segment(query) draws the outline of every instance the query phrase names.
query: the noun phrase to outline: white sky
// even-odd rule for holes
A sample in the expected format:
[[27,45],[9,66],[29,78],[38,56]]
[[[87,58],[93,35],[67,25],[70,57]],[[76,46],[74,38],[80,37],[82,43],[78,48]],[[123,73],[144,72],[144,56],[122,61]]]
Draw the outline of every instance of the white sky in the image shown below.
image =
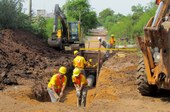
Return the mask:
[[[90,2],[91,8],[98,13],[107,8],[109,8],[115,11],[115,13],[120,13],[126,15],[131,13],[131,6],[141,4],[143,6],[145,6],[152,1],[156,1],[154,0],[89,0]],[[66,0],[32,0],[33,4],[32,3],[32,7],[35,13],[37,9],[46,9],[46,10],[48,13],[53,11],[55,4],[59,4],[60,6],[61,7],[64,3],[65,5]],[[28,11],[28,4],[29,0],[25,0],[24,7],[26,11],[27,14]]]

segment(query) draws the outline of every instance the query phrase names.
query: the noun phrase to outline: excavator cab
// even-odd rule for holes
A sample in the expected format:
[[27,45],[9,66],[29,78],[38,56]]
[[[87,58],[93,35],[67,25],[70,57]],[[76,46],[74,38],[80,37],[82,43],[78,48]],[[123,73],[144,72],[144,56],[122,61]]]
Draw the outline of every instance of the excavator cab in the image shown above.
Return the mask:
[[68,22],[69,30],[69,38],[70,40],[69,41],[73,43],[75,41],[79,41],[79,36],[78,32],[79,34],[78,29],[78,22]]

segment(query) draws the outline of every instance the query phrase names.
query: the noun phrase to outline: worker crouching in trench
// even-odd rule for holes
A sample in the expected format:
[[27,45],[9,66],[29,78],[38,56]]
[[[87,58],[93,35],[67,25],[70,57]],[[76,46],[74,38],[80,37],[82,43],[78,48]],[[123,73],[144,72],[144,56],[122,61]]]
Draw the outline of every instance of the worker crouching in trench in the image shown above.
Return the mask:
[[88,85],[86,77],[82,74],[79,68],[76,68],[73,70],[72,81],[74,84],[75,90],[76,88],[77,102],[77,106],[79,107],[82,106],[80,107],[85,107],[86,105],[86,100],[88,88]]
[[67,77],[65,75],[67,71],[66,67],[63,66],[59,68],[59,73],[55,73],[51,78],[48,84],[47,89],[48,92],[51,100],[51,102],[59,102],[61,97],[62,97],[66,86],[67,81]]

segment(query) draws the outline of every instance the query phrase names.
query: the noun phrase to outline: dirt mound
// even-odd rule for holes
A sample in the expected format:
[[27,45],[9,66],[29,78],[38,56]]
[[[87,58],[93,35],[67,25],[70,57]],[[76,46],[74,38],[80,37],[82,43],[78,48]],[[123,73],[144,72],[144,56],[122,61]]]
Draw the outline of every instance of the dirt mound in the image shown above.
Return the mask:
[[69,68],[71,68],[71,63],[72,55],[65,53],[60,52],[55,50],[55,49],[50,48],[42,38],[37,37],[31,33],[17,30],[16,31],[8,30],[3,30],[2,32],[1,30],[0,41],[0,60],[1,58],[0,67],[0,89],[4,89],[5,85],[21,84],[25,84],[27,82],[24,80],[30,79],[36,82],[36,85],[33,90],[36,95],[34,95],[41,99],[39,94],[42,92],[46,91],[46,84],[52,75],[51,72],[54,68],[59,68],[59,66],[63,65]]

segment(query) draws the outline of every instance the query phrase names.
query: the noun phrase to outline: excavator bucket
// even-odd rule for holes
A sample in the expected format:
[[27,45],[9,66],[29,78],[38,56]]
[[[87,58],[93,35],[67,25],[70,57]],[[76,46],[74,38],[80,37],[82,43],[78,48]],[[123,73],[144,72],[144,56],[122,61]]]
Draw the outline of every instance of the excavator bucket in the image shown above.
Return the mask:
[[48,38],[48,42],[49,46],[50,46],[54,48],[62,49],[62,39],[61,38],[57,38],[56,35],[56,33],[52,33],[52,37]]
[[138,38],[139,45],[143,54],[143,56],[139,62],[138,69],[137,83],[139,92],[143,95],[151,95],[151,96],[156,94],[158,89],[165,89],[170,90],[170,71],[169,67],[170,63],[170,50],[169,52],[170,46],[170,14],[169,8],[170,6],[170,0],[156,0],[156,4],[158,4],[158,7],[154,17],[151,18],[146,25],[144,29],[144,36],[143,40],[140,38]]

